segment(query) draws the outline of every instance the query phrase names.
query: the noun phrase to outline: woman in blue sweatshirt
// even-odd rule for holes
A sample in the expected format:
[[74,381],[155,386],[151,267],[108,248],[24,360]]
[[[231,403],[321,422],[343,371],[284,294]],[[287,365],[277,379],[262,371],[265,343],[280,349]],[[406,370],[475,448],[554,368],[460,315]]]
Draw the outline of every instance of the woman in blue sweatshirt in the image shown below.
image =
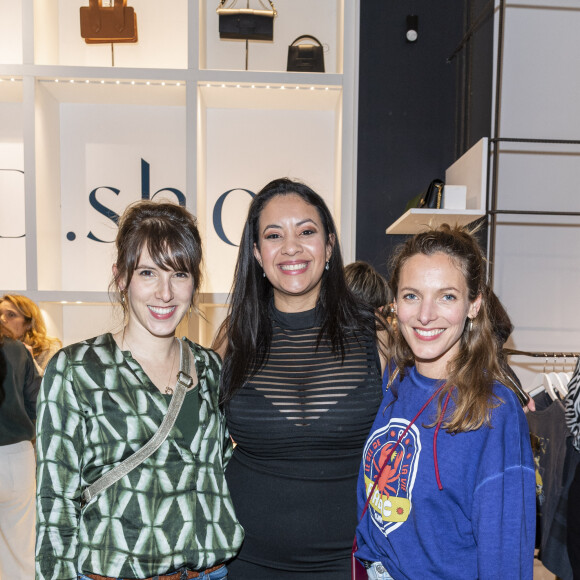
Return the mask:
[[391,280],[398,331],[392,336],[393,357],[385,375],[385,395],[366,444],[358,482],[359,522],[356,557],[364,564],[370,580],[433,579],[457,580],[486,579],[532,579],[535,526],[535,477],[527,423],[518,399],[507,386],[497,356],[497,344],[493,336],[484,256],[475,238],[464,229],[444,226],[409,238],[394,259]]

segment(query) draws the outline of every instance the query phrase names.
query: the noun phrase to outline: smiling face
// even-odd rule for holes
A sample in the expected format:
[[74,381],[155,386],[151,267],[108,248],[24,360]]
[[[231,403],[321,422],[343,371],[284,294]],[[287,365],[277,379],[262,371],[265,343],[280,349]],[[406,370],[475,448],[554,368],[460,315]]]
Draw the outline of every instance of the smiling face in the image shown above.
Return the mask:
[[332,251],[332,243],[326,241],[326,233],[317,209],[295,194],[274,196],[264,207],[259,218],[258,244],[254,245],[254,254],[273,287],[275,307],[282,311],[291,312],[304,311],[315,307],[319,294],[326,261],[330,259]]
[[129,317],[127,328],[131,334],[141,334],[145,332],[158,337],[173,336],[177,326],[187,312],[192,302],[194,291],[194,282],[192,276],[186,272],[177,272],[171,269],[165,271],[156,264],[145,247],[140,256],[127,291],[127,296]]
[[430,378],[443,379],[447,376],[447,364],[458,353],[460,339],[464,330],[467,318],[476,318],[481,302],[481,295],[471,302],[468,296],[468,289],[464,275],[455,262],[444,253],[436,253],[432,255],[417,254],[408,259],[401,268],[395,304],[399,329],[414,354],[417,369],[419,373]]
[[0,318],[5,327],[13,334],[16,339],[21,340],[30,328],[31,324],[19,311],[11,302],[7,300],[0,301]]

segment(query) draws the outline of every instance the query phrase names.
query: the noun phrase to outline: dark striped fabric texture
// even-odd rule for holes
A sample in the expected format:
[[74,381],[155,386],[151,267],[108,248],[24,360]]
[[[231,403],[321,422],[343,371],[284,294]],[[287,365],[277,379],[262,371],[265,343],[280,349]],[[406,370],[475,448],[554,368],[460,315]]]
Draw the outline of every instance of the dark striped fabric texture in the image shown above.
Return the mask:
[[342,453],[361,449],[373,421],[381,395],[381,379],[374,337],[348,335],[346,339],[346,356],[344,361],[332,353],[328,344],[323,341],[317,349],[316,341],[320,327],[313,311],[291,314],[276,311],[274,315],[272,344],[267,362],[234,398],[227,414],[230,431],[236,442],[249,453],[271,457],[322,453],[339,448]]
[[345,361],[333,354],[328,343],[324,341],[316,348],[320,324],[314,311],[292,314],[273,311],[273,337],[268,360],[231,401],[226,412],[230,433],[237,444],[226,475],[238,517],[247,534],[239,558],[231,564],[232,578],[266,578],[270,580],[295,577],[304,573],[316,573],[319,579],[347,576],[356,521],[356,482],[364,443],[382,398],[380,369],[374,336],[347,334]]
[[565,416],[567,425],[571,433],[574,447],[580,452],[580,359],[578,359],[575,369],[567,386],[568,392],[565,398]]

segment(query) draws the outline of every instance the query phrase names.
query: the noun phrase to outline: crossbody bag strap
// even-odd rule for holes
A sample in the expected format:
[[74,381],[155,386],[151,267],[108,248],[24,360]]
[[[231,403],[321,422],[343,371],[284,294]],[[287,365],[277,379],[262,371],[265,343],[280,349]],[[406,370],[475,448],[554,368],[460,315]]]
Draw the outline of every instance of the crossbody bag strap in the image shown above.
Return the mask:
[[166,414],[157,431],[145,445],[118,465],[109,471],[83,491],[81,495],[81,506],[86,505],[90,500],[122,478],[153,454],[165,440],[174,425],[187,392],[193,385],[193,380],[190,374],[190,354],[188,346],[184,340],[180,340],[180,370],[177,376],[177,382]]

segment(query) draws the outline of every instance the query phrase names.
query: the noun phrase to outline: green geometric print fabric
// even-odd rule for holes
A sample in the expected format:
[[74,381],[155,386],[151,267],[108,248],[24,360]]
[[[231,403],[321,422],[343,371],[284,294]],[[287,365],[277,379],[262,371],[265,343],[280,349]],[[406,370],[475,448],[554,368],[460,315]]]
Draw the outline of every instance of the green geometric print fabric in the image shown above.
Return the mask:
[[199,385],[186,396],[198,397],[199,425],[194,437],[185,438],[177,425],[154,454],[126,476],[81,508],[80,495],[83,489],[133,453],[152,437],[167,413],[168,401],[151,382],[131,354],[118,348],[110,333],[63,348],[51,361],[44,376],[38,400],[37,438],[38,467],[37,476],[37,580],[75,580],[79,572],[126,578],[145,578],[173,571],[183,566],[199,571],[227,561],[235,555],[243,541],[243,531],[236,518],[224,475],[225,465],[232,452],[231,442],[218,404],[221,361],[215,353],[188,341],[194,356]]

